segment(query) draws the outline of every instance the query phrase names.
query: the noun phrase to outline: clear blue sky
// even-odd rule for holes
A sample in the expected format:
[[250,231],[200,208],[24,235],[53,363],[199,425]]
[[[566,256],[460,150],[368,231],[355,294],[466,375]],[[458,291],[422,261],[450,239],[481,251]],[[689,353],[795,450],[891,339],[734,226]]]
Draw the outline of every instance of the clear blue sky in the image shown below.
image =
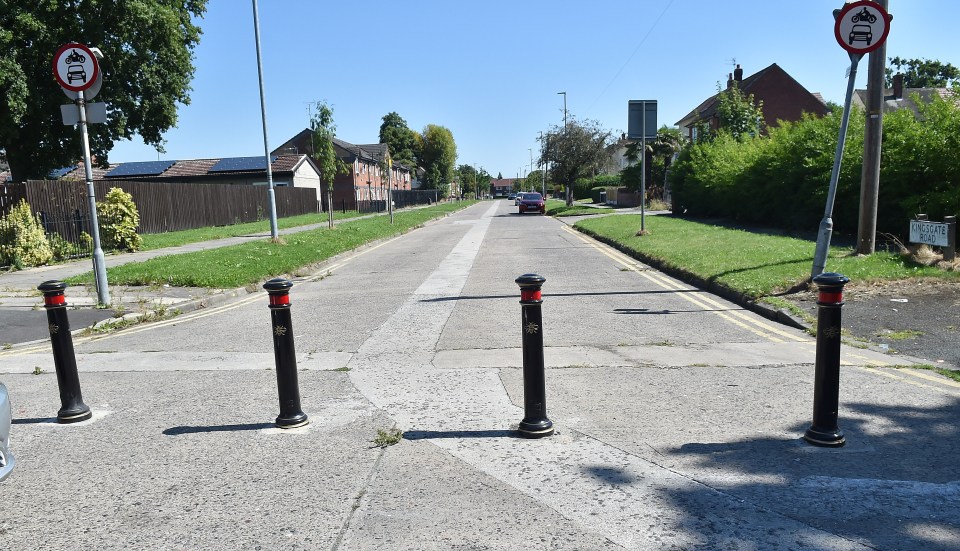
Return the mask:
[[[382,116],[396,110],[415,131],[433,123],[450,128],[458,146],[458,164],[472,164],[508,178],[527,171],[538,133],[563,122],[563,91],[567,92],[567,111],[579,118],[596,119],[606,128],[625,132],[628,99],[656,99],[659,107],[658,124],[672,125],[724,84],[735,60],[748,76],[775,62],[812,92],[820,92],[828,100],[843,103],[849,58],[834,39],[832,10],[843,5],[837,0],[737,0],[729,1],[683,0],[608,1],[528,0],[372,2],[318,2],[314,0],[258,0],[270,147],[276,147],[308,125],[307,102],[325,100],[333,106],[338,138],[354,143],[376,143]],[[262,155],[263,147],[251,1],[211,0],[202,22],[203,35],[195,54],[196,71],[190,105],[180,106],[178,127],[166,132],[166,159]],[[960,65],[960,42],[954,30],[960,7],[956,0],[889,0],[893,20],[887,44],[887,56],[931,58]],[[112,162],[155,160],[158,152],[136,140],[117,143],[109,158]],[[860,65],[857,88],[865,87],[866,59]]]

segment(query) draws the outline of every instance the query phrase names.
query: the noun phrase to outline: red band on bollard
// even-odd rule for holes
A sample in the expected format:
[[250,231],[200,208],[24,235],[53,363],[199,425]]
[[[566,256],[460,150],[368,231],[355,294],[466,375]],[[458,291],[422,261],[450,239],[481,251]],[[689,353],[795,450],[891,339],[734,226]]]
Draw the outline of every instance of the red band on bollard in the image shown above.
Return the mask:
[[58,306],[66,304],[65,295],[61,294],[57,294],[59,295],[47,296],[44,297],[44,304],[47,306]]
[[534,290],[521,290],[521,297],[520,297],[522,301],[534,301],[541,300],[541,290],[532,291]]
[[826,304],[838,304],[843,302],[843,292],[820,292],[818,302]]
[[272,306],[277,305],[290,305],[290,299],[289,294],[283,294],[281,295],[270,295],[270,300],[269,304]]

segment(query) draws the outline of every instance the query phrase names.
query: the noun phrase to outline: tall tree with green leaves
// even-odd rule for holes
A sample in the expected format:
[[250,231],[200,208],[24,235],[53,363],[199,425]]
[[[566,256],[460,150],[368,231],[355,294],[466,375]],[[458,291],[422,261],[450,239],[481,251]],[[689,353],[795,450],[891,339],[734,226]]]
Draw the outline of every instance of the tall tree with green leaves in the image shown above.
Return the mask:
[[396,112],[391,112],[383,117],[379,132],[379,141],[388,145],[391,157],[394,163],[400,163],[412,170],[416,169],[417,150],[419,142],[417,138],[417,133],[409,128],[406,121]]
[[569,121],[564,127],[554,126],[545,135],[547,147],[543,151],[540,164],[551,163],[550,173],[551,179],[564,186],[567,190],[566,204],[571,205],[573,200],[572,188],[576,179],[592,177],[598,172],[609,157],[607,148],[614,140],[613,134],[610,130],[602,128],[596,120],[579,120],[571,116]]
[[441,192],[441,196],[446,197],[449,193],[449,184],[453,178],[453,172],[457,156],[457,148],[451,131],[443,126],[428,124],[421,133],[422,143],[418,160],[418,166],[426,171],[422,188],[435,189]]
[[339,174],[349,174],[349,167],[337,156],[333,142],[335,135],[336,127],[333,121],[333,109],[324,101],[318,101],[315,105],[314,113],[311,120],[312,140],[312,155],[320,175],[321,183],[326,184],[328,192],[328,209],[332,213],[332,188],[335,178]]
[[109,108],[106,123],[89,126],[91,152],[100,165],[107,165],[109,151],[115,141],[139,135],[147,144],[162,150],[162,134],[177,123],[177,104],[189,104],[190,83],[194,73],[194,49],[200,40],[201,30],[195,21],[204,15],[206,0],[87,0],[80,2],[66,2],[62,0],[0,0],[0,87],[4,92],[0,105],[0,142],[15,181],[46,177],[52,169],[75,164],[82,157],[79,132],[73,127],[62,125],[59,106],[67,101],[51,72],[52,57],[61,45],[75,41],[99,48],[105,56],[100,62],[104,84],[97,101],[105,102]]
[[752,94],[746,95],[735,84],[718,92],[717,115],[719,119],[719,128],[729,133],[738,140],[753,136],[760,135],[764,128],[764,121],[762,111],[762,100],[756,100]]
[[893,76],[898,73],[903,74],[903,88],[944,88],[949,87],[953,84],[960,82],[960,69],[949,63],[943,63],[938,60],[932,60],[920,58],[910,59],[895,57],[889,59],[889,64],[885,70],[886,87],[893,87]]

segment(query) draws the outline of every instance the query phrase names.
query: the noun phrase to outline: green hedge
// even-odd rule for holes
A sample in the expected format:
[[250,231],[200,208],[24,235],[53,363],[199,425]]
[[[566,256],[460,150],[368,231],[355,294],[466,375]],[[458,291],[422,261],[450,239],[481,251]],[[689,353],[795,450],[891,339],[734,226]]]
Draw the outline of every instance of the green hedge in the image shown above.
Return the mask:
[[[809,117],[771,129],[768,137],[750,138],[740,141],[722,133],[713,141],[691,145],[684,150],[670,174],[675,211],[697,216],[719,216],[790,229],[816,229],[823,215],[840,124],[840,113],[821,118]],[[950,102],[938,99],[931,104],[921,105],[919,118],[907,109],[884,115],[884,124],[878,216],[878,231],[901,235],[907,231],[907,222],[916,212],[925,212],[935,220],[960,212],[960,165],[954,161],[960,146],[960,108]],[[855,232],[858,224],[860,185],[863,149],[864,117],[862,110],[854,109],[851,116],[839,178],[833,218],[837,231]]]

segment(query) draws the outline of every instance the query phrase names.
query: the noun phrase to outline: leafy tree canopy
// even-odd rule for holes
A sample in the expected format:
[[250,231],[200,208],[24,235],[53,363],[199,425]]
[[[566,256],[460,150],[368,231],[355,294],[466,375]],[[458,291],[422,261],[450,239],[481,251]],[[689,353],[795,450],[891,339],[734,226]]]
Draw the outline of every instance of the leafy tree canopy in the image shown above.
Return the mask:
[[423,185],[424,189],[438,189],[445,197],[449,190],[449,184],[453,177],[454,168],[457,157],[456,143],[450,130],[442,126],[430,124],[424,128],[422,135],[422,143],[419,154],[418,166],[424,169],[425,173]]
[[[551,179],[568,187],[573,185],[577,179],[590,177],[599,171],[609,156],[607,148],[614,140],[612,131],[600,127],[599,122],[591,120],[581,120],[571,117],[570,122],[563,127],[554,126],[544,136],[546,143],[540,163],[551,162]],[[568,193],[567,200],[568,204],[572,203],[572,194]]]
[[0,0],[0,87],[5,91],[0,103],[0,149],[4,150],[15,181],[46,177],[52,169],[74,164],[82,157],[79,131],[60,122],[60,106],[67,100],[51,72],[52,57],[61,45],[75,41],[99,48],[105,56],[100,63],[105,84],[96,100],[108,104],[108,122],[89,126],[91,151],[100,165],[105,165],[113,142],[139,134],[146,143],[162,150],[162,133],[177,123],[177,103],[188,104],[191,79],[194,73],[193,52],[202,32],[193,20],[204,14],[206,0],[90,0],[67,2],[60,0]]
[[754,98],[753,94],[745,96],[738,86],[734,85],[719,91],[718,98],[717,115],[719,119],[719,128],[730,133],[734,137],[738,139],[759,135],[763,131],[764,123],[762,112],[762,101]]
[[349,168],[337,155],[333,143],[336,127],[333,121],[333,110],[325,101],[316,102],[315,112],[311,120],[313,157],[319,170],[321,182],[332,183],[337,174],[345,174],[349,172]]
[[943,63],[937,60],[921,59],[910,59],[895,57],[889,59],[889,64],[885,71],[886,87],[893,87],[893,75],[899,73],[904,75],[903,84],[904,88],[944,88],[960,81],[960,69],[948,63]]
[[412,170],[416,169],[417,150],[419,143],[416,132],[409,128],[406,121],[396,112],[391,112],[383,117],[379,132],[379,141],[388,145],[391,157],[395,163],[403,164]]

